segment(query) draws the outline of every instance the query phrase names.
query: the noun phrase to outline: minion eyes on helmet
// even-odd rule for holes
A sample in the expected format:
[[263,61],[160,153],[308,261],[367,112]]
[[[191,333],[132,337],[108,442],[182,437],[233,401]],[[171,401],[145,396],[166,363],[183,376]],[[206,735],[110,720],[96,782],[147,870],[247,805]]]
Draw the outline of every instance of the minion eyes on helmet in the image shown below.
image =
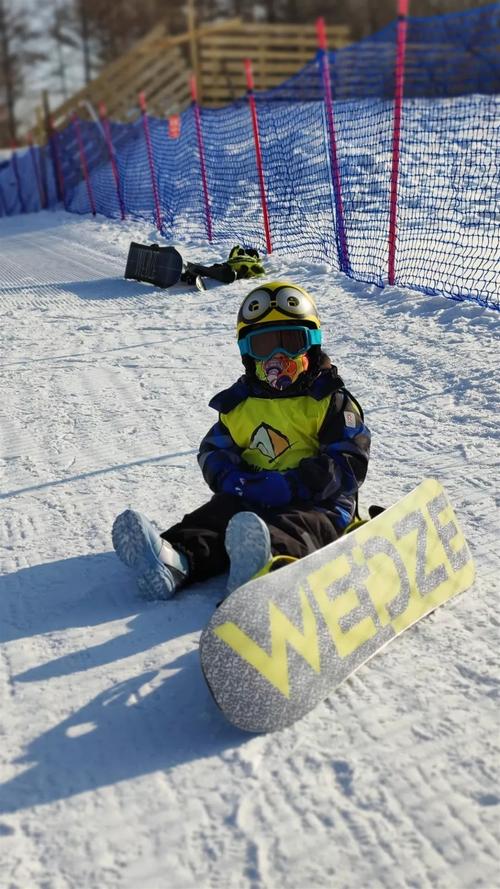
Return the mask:
[[285,286],[273,292],[263,289],[257,289],[250,293],[244,301],[241,307],[240,314],[242,320],[247,323],[252,323],[263,319],[273,308],[277,309],[290,317],[303,317],[307,315],[316,315],[316,309],[313,302],[307,294],[296,288]]

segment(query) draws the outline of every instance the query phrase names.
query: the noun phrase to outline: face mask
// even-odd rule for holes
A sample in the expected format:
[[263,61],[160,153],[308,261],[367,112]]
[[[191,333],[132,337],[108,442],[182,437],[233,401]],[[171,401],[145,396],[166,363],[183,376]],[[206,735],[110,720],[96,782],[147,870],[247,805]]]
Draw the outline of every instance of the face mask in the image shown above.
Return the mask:
[[257,378],[265,382],[269,385],[279,390],[285,389],[296,381],[300,375],[308,369],[309,365],[309,359],[306,353],[292,358],[280,353],[279,353],[264,361],[255,361]]

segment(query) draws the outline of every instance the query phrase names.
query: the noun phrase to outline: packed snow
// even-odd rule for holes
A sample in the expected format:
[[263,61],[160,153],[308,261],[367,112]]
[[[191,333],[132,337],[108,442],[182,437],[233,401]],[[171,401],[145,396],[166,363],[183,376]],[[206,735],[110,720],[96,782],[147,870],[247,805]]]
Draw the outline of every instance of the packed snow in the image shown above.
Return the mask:
[[[242,370],[235,339],[236,308],[251,285],[245,281],[200,292],[180,284],[168,291],[122,279],[129,241],[159,241],[147,222],[115,222],[48,212],[0,219],[0,507],[0,889],[428,889],[494,889],[499,886],[500,790],[498,553],[500,434],[498,422],[498,312],[475,304],[356,283],[325,266],[274,254],[265,260],[269,279],[286,278],[306,286],[317,298],[327,351],[362,404],[373,435],[372,461],[361,498],[362,512],[372,503],[390,505],[428,476],[442,481],[470,545],[478,573],[474,586],[395,640],[304,719],[279,734],[252,736],[231,727],[217,709],[200,674],[198,640],[224,590],[225,577],[185,590],[169,603],[140,600],[131,575],[112,552],[110,530],[114,516],[128,506],[144,511],[162,531],[210,496],[195,459],[199,442],[216,417],[208,405],[209,397],[235,380]],[[188,260],[221,260],[221,250],[187,239],[176,245]]]

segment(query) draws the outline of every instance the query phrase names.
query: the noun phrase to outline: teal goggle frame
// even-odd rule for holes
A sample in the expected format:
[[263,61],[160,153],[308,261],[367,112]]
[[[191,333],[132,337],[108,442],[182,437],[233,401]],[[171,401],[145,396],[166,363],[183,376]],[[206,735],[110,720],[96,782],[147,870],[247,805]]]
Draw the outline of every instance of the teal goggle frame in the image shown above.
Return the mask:
[[308,351],[311,346],[321,344],[322,340],[321,330],[297,325],[276,325],[254,330],[238,341],[241,356],[248,355],[258,361],[270,359],[274,354],[282,353],[291,358],[295,357]]

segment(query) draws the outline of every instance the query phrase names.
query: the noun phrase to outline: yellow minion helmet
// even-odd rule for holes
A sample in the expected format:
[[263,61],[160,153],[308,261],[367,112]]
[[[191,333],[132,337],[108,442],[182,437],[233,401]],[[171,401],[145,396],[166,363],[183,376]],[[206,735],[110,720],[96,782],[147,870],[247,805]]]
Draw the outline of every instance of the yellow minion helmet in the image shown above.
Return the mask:
[[314,299],[304,288],[291,282],[285,281],[274,281],[260,285],[248,293],[240,307],[237,319],[237,337],[239,341],[249,333],[262,325],[300,325],[320,331],[320,320]]

